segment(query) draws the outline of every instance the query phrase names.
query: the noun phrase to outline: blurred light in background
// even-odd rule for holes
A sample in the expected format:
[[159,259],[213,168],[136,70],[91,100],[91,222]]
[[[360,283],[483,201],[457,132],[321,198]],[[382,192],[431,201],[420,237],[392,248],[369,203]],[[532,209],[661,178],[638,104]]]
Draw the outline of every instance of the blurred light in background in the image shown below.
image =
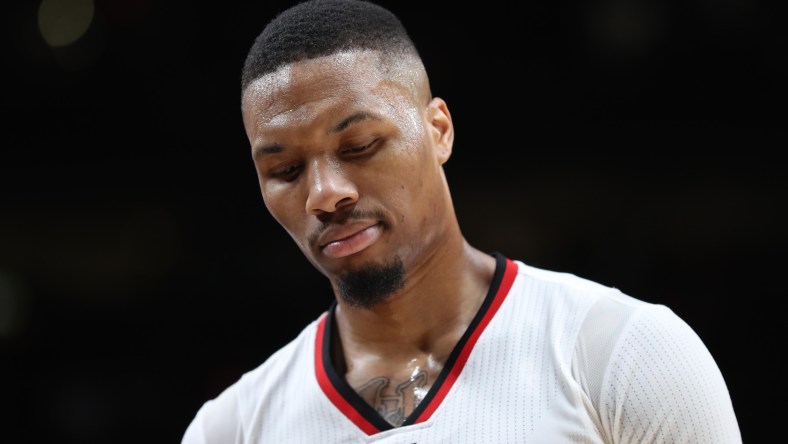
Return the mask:
[[54,47],[60,47],[69,45],[78,40],[88,29],[93,19],[94,13],[94,5],[92,0],[44,0],[40,5],[38,11],[38,25],[42,36],[48,45]]

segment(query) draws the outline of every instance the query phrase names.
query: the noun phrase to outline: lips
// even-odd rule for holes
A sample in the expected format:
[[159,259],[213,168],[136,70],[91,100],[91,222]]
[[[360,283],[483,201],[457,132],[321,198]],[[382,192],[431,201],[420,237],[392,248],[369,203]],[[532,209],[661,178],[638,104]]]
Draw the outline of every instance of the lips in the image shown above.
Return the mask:
[[379,222],[357,222],[346,226],[332,227],[323,232],[318,240],[318,244],[325,255],[334,258],[341,258],[362,251],[371,245],[379,239],[382,233],[382,228]]

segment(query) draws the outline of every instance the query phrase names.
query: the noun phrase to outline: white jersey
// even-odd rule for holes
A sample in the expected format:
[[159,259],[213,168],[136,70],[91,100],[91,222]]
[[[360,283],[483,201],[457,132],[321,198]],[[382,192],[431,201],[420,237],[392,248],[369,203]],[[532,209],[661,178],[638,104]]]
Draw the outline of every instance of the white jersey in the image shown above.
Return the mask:
[[350,387],[330,362],[333,307],[306,327],[299,336],[201,408],[183,435],[182,444],[281,444],[378,443],[382,444],[613,443],[741,443],[741,435],[726,384],[715,361],[696,333],[668,307],[634,299],[617,290],[569,274],[542,270],[497,254],[497,268],[488,296],[424,399],[400,428],[390,425]]

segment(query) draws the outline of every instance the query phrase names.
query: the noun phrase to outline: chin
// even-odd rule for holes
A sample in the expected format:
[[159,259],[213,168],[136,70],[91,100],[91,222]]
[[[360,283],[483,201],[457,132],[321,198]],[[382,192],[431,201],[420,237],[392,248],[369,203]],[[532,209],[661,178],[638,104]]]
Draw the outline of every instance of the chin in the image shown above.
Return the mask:
[[362,263],[347,267],[332,280],[335,289],[343,302],[352,307],[368,309],[386,300],[405,286],[405,273],[402,261],[397,255],[388,260],[367,260]]

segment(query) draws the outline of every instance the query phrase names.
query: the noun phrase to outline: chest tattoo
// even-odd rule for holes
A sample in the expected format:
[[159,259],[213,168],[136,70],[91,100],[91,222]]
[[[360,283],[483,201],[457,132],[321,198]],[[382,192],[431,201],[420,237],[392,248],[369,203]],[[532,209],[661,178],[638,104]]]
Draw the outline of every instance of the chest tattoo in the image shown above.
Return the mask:
[[394,426],[400,426],[425,397],[429,389],[427,373],[422,370],[415,373],[405,381],[399,383],[383,376],[374,378],[362,385],[355,388],[356,392],[385,419]]

